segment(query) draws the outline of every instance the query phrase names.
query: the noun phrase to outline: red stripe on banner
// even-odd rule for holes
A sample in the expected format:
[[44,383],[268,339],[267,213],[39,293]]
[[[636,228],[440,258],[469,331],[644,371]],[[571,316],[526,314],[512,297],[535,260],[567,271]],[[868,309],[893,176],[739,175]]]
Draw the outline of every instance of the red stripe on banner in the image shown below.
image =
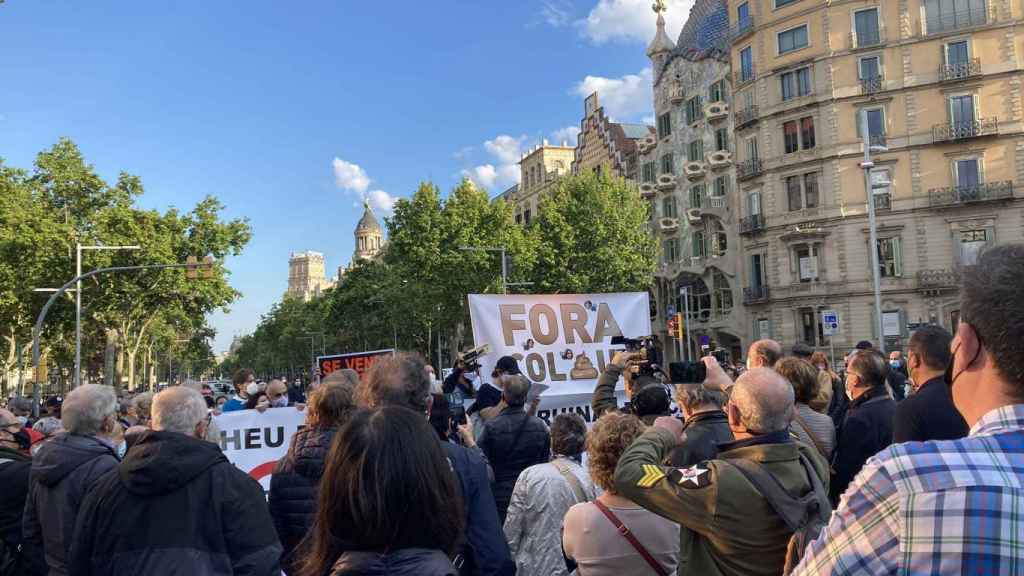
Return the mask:
[[272,474],[276,466],[277,462],[276,460],[261,464],[252,469],[249,473],[251,477],[258,481],[264,477]]

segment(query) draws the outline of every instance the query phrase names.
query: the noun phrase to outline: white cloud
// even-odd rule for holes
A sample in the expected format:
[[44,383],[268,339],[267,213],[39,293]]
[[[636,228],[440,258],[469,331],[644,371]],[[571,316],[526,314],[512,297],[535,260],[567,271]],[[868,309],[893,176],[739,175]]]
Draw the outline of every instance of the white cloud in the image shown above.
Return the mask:
[[523,152],[527,146],[527,135],[515,136],[503,134],[483,143],[483,148],[490,157],[490,161],[460,171],[461,175],[471,180],[479,186],[489,189],[503,189],[518,182],[520,178],[520,170],[518,164]]
[[572,4],[566,0],[542,0],[541,17],[548,25],[555,27],[562,27],[571,23],[572,17]]
[[552,142],[559,145],[564,142],[571,146],[575,145],[577,141],[577,137],[581,130],[578,126],[567,126],[553,132],[551,136],[552,138]]
[[351,191],[361,194],[365,193],[369,186],[370,180],[366,172],[358,165],[335,157],[333,161],[333,168],[336,185],[344,190]]
[[391,213],[397,198],[382,190],[371,190],[367,195],[370,206],[379,212]]
[[492,164],[483,164],[470,169],[465,169],[460,172],[463,176],[471,180],[480,187],[487,188],[493,187],[497,178],[497,172],[495,168]]
[[587,76],[572,89],[575,94],[585,98],[595,91],[599,93],[599,100],[608,116],[617,120],[629,120],[649,115],[652,110],[653,99],[652,82],[652,68],[646,67],[638,74],[628,74],[618,78],[609,78],[598,76]]
[[[382,190],[378,189],[368,191],[372,181],[365,170],[357,164],[335,157],[332,163],[336,186],[341,189],[351,194],[357,195],[360,199],[369,202],[370,206],[379,212],[390,213],[397,198]],[[359,207],[362,202],[354,202],[354,206]]]
[[475,150],[475,146],[466,146],[453,153],[453,158],[457,160],[461,160],[465,158],[471,154]]
[[[612,41],[640,42],[647,43],[652,39],[656,30],[656,16],[651,7],[651,0],[601,0],[580,23],[583,35],[595,43],[600,44]],[[675,41],[689,15],[695,0],[667,0],[666,31],[672,40]]]

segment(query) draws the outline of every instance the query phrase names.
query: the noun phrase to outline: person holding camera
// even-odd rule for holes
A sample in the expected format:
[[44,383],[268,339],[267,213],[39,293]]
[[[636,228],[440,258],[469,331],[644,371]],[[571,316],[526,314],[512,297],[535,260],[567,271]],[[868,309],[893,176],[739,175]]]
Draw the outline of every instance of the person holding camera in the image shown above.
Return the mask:
[[634,371],[634,367],[638,368],[637,361],[640,357],[639,352],[617,351],[599,378],[592,397],[592,409],[595,420],[605,413],[619,410],[618,403],[615,393],[615,387],[620,377],[624,377],[627,402],[627,406],[623,411],[632,413],[642,420],[649,427],[657,417],[670,415],[670,400],[668,390],[656,376]]

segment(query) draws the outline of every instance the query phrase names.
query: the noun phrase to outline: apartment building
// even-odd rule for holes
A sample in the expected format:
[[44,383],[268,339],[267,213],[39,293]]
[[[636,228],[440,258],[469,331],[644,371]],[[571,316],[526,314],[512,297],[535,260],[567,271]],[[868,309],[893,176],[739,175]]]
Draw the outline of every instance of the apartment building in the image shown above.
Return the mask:
[[[991,244],[1024,240],[1024,198],[1019,185],[1024,174],[1024,140],[1022,136],[1021,65],[1024,47],[1024,5],[1006,0],[727,0],[728,9],[737,190],[741,259],[738,276],[751,339],[771,337],[788,346],[800,341],[826,350],[831,343],[844,352],[860,339],[876,339],[870,250],[878,251],[882,293],[883,333],[887,347],[902,347],[915,323],[936,323],[954,330],[959,319],[957,282],[961,268],[973,265],[980,250]],[[878,245],[870,246],[867,209],[869,181],[877,210]],[[831,341],[821,323],[822,310],[839,311],[841,330]],[[873,165],[864,170],[864,132],[872,149]]]

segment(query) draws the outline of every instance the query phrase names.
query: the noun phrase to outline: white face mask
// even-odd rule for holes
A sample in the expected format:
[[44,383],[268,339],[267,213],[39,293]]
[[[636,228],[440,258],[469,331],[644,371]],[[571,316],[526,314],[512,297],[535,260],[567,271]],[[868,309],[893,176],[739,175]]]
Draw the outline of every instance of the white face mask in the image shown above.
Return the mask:
[[127,445],[125,441],[122,441],[116,448],[117,455],[119,459],[123,459],[126,453],[127,449]]
[[246,390],[247,395],[254,396],[259,393],[260,390],[258,385],[255,383],[251,383],[247,385]]
[[270,402],[271,407],[276,408],[283,407],[287,407],[288,403],[288,399],[286,395],[283,395],[275,399]]

